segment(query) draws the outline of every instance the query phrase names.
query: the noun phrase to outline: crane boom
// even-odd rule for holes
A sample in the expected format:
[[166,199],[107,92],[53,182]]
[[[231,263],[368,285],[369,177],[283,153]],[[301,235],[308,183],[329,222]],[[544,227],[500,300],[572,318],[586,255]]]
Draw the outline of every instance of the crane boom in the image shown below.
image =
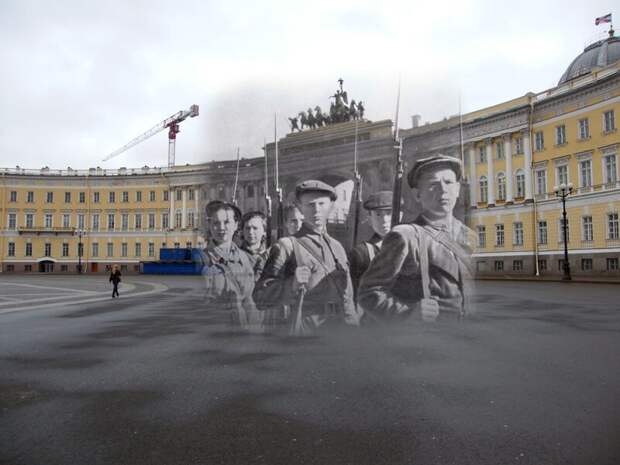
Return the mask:
[[199,114],[199,105],[192,105],[189,110],[182,110],[167,118],[144,133],[136,137],[120,148],[111,153],[102,160],[106,161],[122,153],[149,138],[169,127],[169,158],[168,162],[169,166],[174,166],[174,148],[176,135],[179,131],[178,123],[182,122],[189,117],[193,118]]

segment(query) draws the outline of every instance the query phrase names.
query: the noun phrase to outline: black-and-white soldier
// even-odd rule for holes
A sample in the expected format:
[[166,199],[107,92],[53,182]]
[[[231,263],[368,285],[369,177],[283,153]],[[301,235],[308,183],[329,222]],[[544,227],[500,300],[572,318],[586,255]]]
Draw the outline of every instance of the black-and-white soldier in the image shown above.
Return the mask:
[[374,234],[367,240],[355,246],[351,251],[349,255],[350,269],[354,290],[357,291],[361,277],[365,273],[374,257],[378,254],[385,236],[391,229],[393,192],[386,190],[373,193],[369,196],[363,204],[364,209],[368,211],[368,218]]
[[348,259],[343,246],[326,232],[327,220],[334,207],[334,203],[337,197],[334,188],[321,181],[311,180],[300,183],[296,188],[296,201],[305,218],[300,230],[291,236],[279,239],[272,247],[261,277],[256,284],[253,296],[259,310],[269,310],[277,307],[288,306],[291,310],[291,324],[295,326],[294,334],[310,334],[320,327],[333,322],[343,322],[350,325],[359,325],[360,316],[353,301],[353,291],[349,271]]
[[412,223],[397,225],[385,236],[382,247],[361,280],[358,297],[358,302],[366,312],[379,319],[394,320],[405,318],[413,314],[421,314],[424,321],[434,321],[438,316],[465,315],[472,273],[470,259],[475,239],[474,232],[453,216],[453,212],[460,192],[460,182],[462,170],[461,162],[457,158],[441,155],[437,155],[418,160],[409,173],[407,178],[417,200],[421,204],[422,212]]

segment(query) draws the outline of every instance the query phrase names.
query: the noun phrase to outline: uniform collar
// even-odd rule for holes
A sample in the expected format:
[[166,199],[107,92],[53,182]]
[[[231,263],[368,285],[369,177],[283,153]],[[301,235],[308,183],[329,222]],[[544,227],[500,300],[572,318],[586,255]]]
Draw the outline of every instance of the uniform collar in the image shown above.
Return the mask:
[[455,221],[456,219],[450,214],[448,217],[435,220],[431,220],[422,213],[419,217],[421,220],[422,224],[427,225],[437,230],[448,232],[452,232],[453,229],[456,223]]
[[233,241],[230,246],[230,251],[227,251],[214,243],[210,242],[207,250],[216,258],[223,261],[239,261],[239,256],[240,250],[236,244]]
[[374,245],[379,243],[384,239],[380,235],[375,232],[367,242]]
[[326,227],[323,233],[321,233],[317,231],[310,227],[304,222],[302,226],[298,232],[294,235],[295,237],[310,236],[319,237],[317,238],[329,237]]

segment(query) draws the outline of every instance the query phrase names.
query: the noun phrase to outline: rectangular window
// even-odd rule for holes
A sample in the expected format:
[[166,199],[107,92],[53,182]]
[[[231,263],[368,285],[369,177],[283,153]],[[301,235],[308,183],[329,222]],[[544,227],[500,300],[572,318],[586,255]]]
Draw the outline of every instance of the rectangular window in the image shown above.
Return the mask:
[[10,194],[10,202],[13,203],[17,202],[17,191],[11,191]]
[[617,170],[616,155],[614,154],[605,156],[603,160],[604,164],[604,178],[606,184],[615,184],[617,181]]
[[63,214],[63,228],[70,228],[70,219],[71,215],[69,214]]
[[498,200],[505,201],[506,199],[506,179],[504,175],[500,174],[497,178],[497,184],[498,194],[497,196]]
[[28,264],[26,265],[24,265],[24,271],[29,272],[33,271],[32,270],[32,265]]
[[67,243],[63,243],[62,246],[62,256],[64,257],[68,257],[69,255],[69,244]]
[[176,201],[181,201],[182,199],[182,190],[178,190],[174,191],[176,192]]
[[27,257],[31,257],[32,255],[32,243],[29,242],[25,244],[25,256]]
[[98,257],[99,255],[99,245],[97,242],[93,242],[91,245],[92,253],[92,257]]
[[34,201],[34,192],[32,191],[28,191],[27,194],[27,202],[29,203],[33,203]]
[[182,222],[182,212],[178,211],[175,214],[175,228],[181,228]]
[[193,229],[194,227],[194,213],[192,212],[188,212],[187,215],[187,227]]
[[523,137],[516,137],[514,140],[515,150],[515,154],[519,155],[522,154],[523,154]]
[[581,261],[581,270],[584,271],[592,271],[593,267],[593,259],[591,258],[582,258]]
[[486,150],[485,146],[480,146],[479,149],[479,163],[486,163]]
[[538,265],[539,271],[546,271],[547,269],[547,260],[545,259],[539,259],[538,261]]
[[614,130],[615,130],[615,117],[614,110],[610,110],[604,113],[604,132],[610,132]]
[[29,228],[33,228],[34,226],[34,214],[30,213],[27,213],[25,217],[26,221],[26,227]]
[[535,133],[535,147],[536,151],[542,151],[544,148],[544,135],[543,131],[539,131]]
[[123,231],[127,231],[128,229],[128,219],[129,215],[125,213],[121,215],[121,227]]
[[155,246],[153,242],[149,242],[148,245],[148,256],[150,257],[154,257],[155,253]]
[[141,202],[142,200],[142,191],[136,191],[136,202]]
[[156,195],[155,191],[150,191],[149,194],[149,200],[150,202],[154,202],[156,199]]
[[619,267],[619,260],[616,256],[611,258],[607,258],[606,261],[606,267],[607,271],[618,271]]
[[79,230],[84,230],[85,228],[85,215],[83,214],[78,214],[77,219],[78,217],[78,224],[77,226]]
[[94,192],[93,195],[93,203],[99,203],[100,201],[100,193],[98,192]]
[[547,232],[547,220],[543,220],[538,222],[538,243],[541,244],[547,244],[548,235]]
[[246,196],[249,200],[249,198],[254,198],[254,186],[252,185],[247,185],[246,190]]
[[523,245],[524,241],[523,223],[521,222],[514,222],[513,225],[514,241],[514,245],[518,245],[519,246]]
[[52,228],[53,226],[53,215],[51,214],[45,214],[45,228]]
[[135,213],[135,229],[138,230],[142,229],[142,214],[137,213],[136,215]]
[[67,203],[71,203],[71,192],[65,192],[64,195],[64,202]]
[[513,260],[513,271],[518,271],[516,272],[523,271],[523,260]]
[[479,248],[485,248],[486,246],[486,230],[485,226],[481,225],[479,225],[478,227],[477,225],[478,240],[478,244]]
[[495,260],[494,263],[494,269],[496,272],[503,271],[504,269],[504,262],[501,260]]
[[480,179],[479,183],[480,193],[480,201],[484,203],[488,202],[488,183],[486,177],[482,176]]
[[79,197],[78,202],[82,204],[85,203],[85,192],[79,192]]
[[586,216],[582,217],[582,240],[585,241],[593,241],[593,228],[592,217],[590,216]]
[[519,172],[516,176],[516,196],[517,198],[521,198],[525,196],[525,176],[523,173]]
[[8,229],[13,230],[15,230],[17,227],[17,214],[15,213],[9,213],[8,216]]
[[44,255],[47,257],[51,257],[52,255],[52,244],[50,243],[45,243],[44,248]]
[[188,200],[193,201],[195,198],[195,193],[194,189],[189,189],[188,192]]
[[107,229],[110,230],[114,230],[115,226],[115,215],[113,214],[108,214],[108,222]]
[[163,201],[169,201],[169,192],[168,190],[164,190],[162,196],[163,194]]
[[109,198],[108,202],[111,203],[115,203],[115,192],[113,191],[111,192],[109,192]]
[[560,165],[562,166],[557,166],[556,171],[557,180],[556,183],[558,186],[562,184],[563,184],[567,185],[569,181],[568,178],[568,166],[566,165]]
[[162,229],[168,229],[169,227],[169,214],[167,213],[162,213]]
[[123,203],[127,203],[129,200],[129,195],[128,191],[123,191],[122,194],[122,201]]
[[563,124],[556,127],[556,145],[564,145],[566,142],[566,131],[565,124],[564,126]]
[[584,160],[580,162],[580,183],[581,181],[580,187],[584,188],[592,186],[592,177],[591,164],[591,160]]
[[607,215],[608,223],[608,239],[612,240],[616,240],[620,239],[619,218],[618,213],[611,213]]
[[496,240],[495,245],[498,247],[503,247],[504,245],[504,225],[502,224],[497,224],[495,225],[496,229]]
[[148,226],[149,230],[153,230],[155,227],[155,214],[153,213],[149,213],[148,218]]
[[61,264],[60,269],[61,272],[67,272],[68,270],[68,265],[64,264]]
[[140,242],[136,242],[135,245],[135,255],[136,257],[140,257],[142,255],[141,244]]
[[547,193],[546,174],[546,170],[537,170],[536,173],[536,178],[537,194],[539,195],[543,195]]
[[496,158],[499,160],[501,160],[505,158],[504,150],[504,146],[503,142],[497,142],[496,145]]
[[579,137],[580,140],[584,140],[589,138],[590,137],[589,126],[589,122],[588,118],[583,118],[585,119],[580,119],[578,123]]
[[92,219],[92,227],[93,231],[98,231],[99,229],[99,214],[93,214]]
[[46,197],[46,203],[53,203],[53,192],[47,192]]
[[114,246],[112,242],[108,242],[107,245],[107,255],[108,257],[112,257],[114,254]]
[[8,242],[8,256],[13,257],[15,256],[15,249],[16,251],[15,243],[13,242]]

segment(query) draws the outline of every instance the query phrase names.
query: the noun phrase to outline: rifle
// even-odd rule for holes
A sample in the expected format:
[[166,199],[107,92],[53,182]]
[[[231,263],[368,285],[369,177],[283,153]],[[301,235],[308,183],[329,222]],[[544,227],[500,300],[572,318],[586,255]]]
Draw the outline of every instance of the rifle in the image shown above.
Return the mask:
[[289,336],[301,336],[304,334],[303,327],[303,307],[304,299],[307,289],[305,285],[303,285],[299,288],[295,310],[292,316],[289,331]]
[[277,239],[281,238],[284,234],[284,216],[283,193],[281,188],[279,184],[279,170],[278,151],[277,128],[276,114],[274,114],[274,131],[275,153],[275,174],[276,194],[278,198],[277,223]]
[[232,197],[232,203],[237,206],[237,201],[236,196],[238,183],[239,173],[240,154],[240,150],[238,146],[237,151],[237,155],[236,172],[234,186]]
[[354,174],[356,195],[354,211],[353,235],[352,238],[352,249],[356,246],[358,237],[360,214],[362,202],[362,180],[361,176],[358,171],[357,166],[357,151],[358,129],[358,119],[355,122],[355,132],[354,155]]
[[265,212],[267,220],[266,241],[267,248],[272,245],[272,206],[271,199],[269,195],[268,186],[268,167],[267,150],[266,141],[264,141],[264,173],[265,177],[264,184],[264,190]]
[[394,138],[394,149],[396,149],[396,158],[395,175],[393,191],[391,227],[395,227],[400,221],[401,211],[402,186],[404,171],[404,164],[402,154],[402,140],[399,136],[398,120],[399,116],[400,88],[400,78],[399,78],[396,108]]

